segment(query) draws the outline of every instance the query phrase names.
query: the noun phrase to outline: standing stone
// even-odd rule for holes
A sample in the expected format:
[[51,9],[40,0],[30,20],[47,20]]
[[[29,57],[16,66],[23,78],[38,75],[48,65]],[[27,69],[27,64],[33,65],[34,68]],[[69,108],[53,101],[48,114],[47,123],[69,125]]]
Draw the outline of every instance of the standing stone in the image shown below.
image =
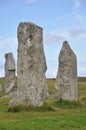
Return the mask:
[[10,106],[22,104],[22,105],[26,105],[41,106],[44,102],[44,101],[48,96],[48,92],[47,88],[46,81],[45,73],[47,69],[46,64],[46,63],[43,46],[43,29],[40,27],[32,23],[26,22],[22,23],[20,23],[18,27],[18,61],[17,72],[18,86],[18,90],[15,97],[13,99],[10,103]]
[[8,97],[13,96],[16,90],[16,84],[15,71],[15,63],[14,58],[12,53],[8,53],[6,54],[5,55],[5,96]]
[[0,83],[0,97],[2,96],[2,92],[3,88],[2,90],[2,85]]
[[57,99],[67,100],[72,101],[76,101],[78,96],[77,81],[77,61],[76,56],[70,47],[67,41],[64,41],[62,48],[60,52],[59,59],[59,65],[57,77],[56,82],[55,89],[56,87],[56,95],[55,95]]

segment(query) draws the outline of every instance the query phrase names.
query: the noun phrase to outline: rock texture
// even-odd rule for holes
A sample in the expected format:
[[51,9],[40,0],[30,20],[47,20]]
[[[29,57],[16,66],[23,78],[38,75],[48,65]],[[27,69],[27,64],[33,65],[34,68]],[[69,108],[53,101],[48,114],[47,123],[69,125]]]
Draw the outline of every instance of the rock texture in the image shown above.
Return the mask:
[[18,27],[18,63],[17,70],[18,86],[18,90],[15,97],[13,99],[10,103],[10,106],[21,104],[27,105],[40,106],[42,105],[46,97],[47,99],[48,95],[48,91],[47,89],[45,73],[47,69],[46,64],[46,63],[43,46],[43,29],[40,27],[32,23],[24,22],[25,23],[20,23]]
[[13,96],[16,90],[16,84],[15,71],[15,61],[12,53],[8,53],[6,54],[5,55],[5,96],[10,97],[8,96]]
[[56,88],[56,95],[55,95],[57,99],[60,99],[72,101],[76,101],[78,96],[77,80],[77,61],[76,56],[73,51],[70,47],[67,41],[64,41],[62,48],[60,52],[59,59],[59,66],[57,76],[55,88]]

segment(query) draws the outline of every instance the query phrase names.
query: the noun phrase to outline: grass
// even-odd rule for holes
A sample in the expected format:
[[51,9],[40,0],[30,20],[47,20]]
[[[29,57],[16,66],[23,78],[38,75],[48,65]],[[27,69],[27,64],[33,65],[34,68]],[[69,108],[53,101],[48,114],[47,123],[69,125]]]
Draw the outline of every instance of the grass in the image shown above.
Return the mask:
[[86,97],[86,82],[80,82],[78,83],[79,91],[79,98],[84,97]]
[[5,91],[5,82],[4,78],[0,78],[0,84],[2,85],[3,89],[1,95],[4,95]]
[[54,110],[51,106],[46,103],[44,103],[43,106],[38,107],[36,106],[37,107],[33,106],[29,105],[30,106],[26,105],[28,106],[20,105],[14,106],[9,108],[8,111],[9,112],[21,112],[25,111],[29,112],[34,111],[40,112],[49,111],[54,111]]
[[55,93],[55,86],[54,88],[55,84],[55,79],[47,79],[47,83],[49,94],[50,95],[54,95]]
[[[30,111],[25,111],[26,108],[22,108],[20,105],[17,112],[8,112],[8,103],[10,99],[9,99],[2,97],[0,99],[0,130],[59,130],[86,130],[86,82],[80,82],[78,83],[79,89],[79,97],[78,102],[67,102],[60,100],[61,101],[56,101],[54,98],[55,87],[54,89],[55,80],[54,79],[50,80],[47,80],[48,84],[48,87],[50,95],[49,99],[46,100],[44,105],[41,109],[39,108],[35,108],[35,110],[31,107]],[[55,109],[55,111],[50,111],[50,107],[51,108]],[[4,79],[2,82],[0,79],[0,83],[4,84]],[[19,110],[20,108],[24,110]]]
[[20,130],[18,129],[23,130],[53,130],[51,129],[55,130],[59,130],[57,129],[62,130],[85,130],[86,128],[84,121],[86,121],[85,117],[81,118],[83,117],[79,117],[73,118],[75,117],[70,118],[66,118],[66,120],[63,116],[62,118],[57,118],[41,119],[30,119],[32,120],[26,119],[18,120],[14,121],[16,120],[10,121],[0,121],[0,126],[2,130]]
[[61,98],[59,101],[55,101],[55,106],[60,107],[58,108],[70,109],[74,109],[79,107],[80,109],[83,105],[78,101],[77,102],[75,101],[63,101]]

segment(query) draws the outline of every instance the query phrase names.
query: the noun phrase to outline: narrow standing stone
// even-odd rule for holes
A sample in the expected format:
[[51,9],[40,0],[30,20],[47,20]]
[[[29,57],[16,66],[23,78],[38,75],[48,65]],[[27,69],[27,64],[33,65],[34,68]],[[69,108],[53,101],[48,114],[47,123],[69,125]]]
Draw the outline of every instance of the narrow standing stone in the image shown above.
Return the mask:
[[18,86],[18,90],[16,95],[13,99],[13,101],[11,101],[10,106],[14,105],[23,104],[21,105],[26,105],[41,106],[44,102],[44,101],[48,96],[48,92],[47,88],[46,81],[45,73],[47,69],[46,64],[46,63],[43,46],[43,29],[40,27],[32,23],[24,22],[25,23],[20,23],[18,27],[18,65],[17,70]]
[[76,101],[78,97],[78,93],[77,82],[77,61],[76,56],[70,47],[67,41],[64,41],[62,48],[60,52],[59,59],[59,65],[57,77],[56,82],[55,89],[56,87],[56,95],[55,95],[57,99],[60,99],[72,101]]
[[16,90],[16,84],[15,71],[15,61],[12,53],[8,53],[6,54],[5,55],[5,96],[9,97],[14,95],[14,94]]

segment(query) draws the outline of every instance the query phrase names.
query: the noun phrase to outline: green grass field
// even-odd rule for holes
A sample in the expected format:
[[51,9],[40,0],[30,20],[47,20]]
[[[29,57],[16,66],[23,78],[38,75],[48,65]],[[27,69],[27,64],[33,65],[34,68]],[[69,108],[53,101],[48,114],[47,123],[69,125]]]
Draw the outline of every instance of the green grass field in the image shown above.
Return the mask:
[[[42,111],[32,111],[28,112],[24,111],[16,112],[8,112],[8,103],[10,99],[7,99],[3,97],[0,98],[0,130],[86,130],[86,82],[80,82],[78,83],[79,91],[79,98],[77,103],[73,102],[67,102],[61,101],[57,102],[54,98],[55,88],[54,89],[55,80],[47,80],[49,92],[50,94],[49,100],[48,98],[45,102],[46,103],[54,109],[54,111],[49,111],[46,109],[47,110],[40,112]],[[0,79],[0,82],[3,86],[4,88],[4,80]]]

